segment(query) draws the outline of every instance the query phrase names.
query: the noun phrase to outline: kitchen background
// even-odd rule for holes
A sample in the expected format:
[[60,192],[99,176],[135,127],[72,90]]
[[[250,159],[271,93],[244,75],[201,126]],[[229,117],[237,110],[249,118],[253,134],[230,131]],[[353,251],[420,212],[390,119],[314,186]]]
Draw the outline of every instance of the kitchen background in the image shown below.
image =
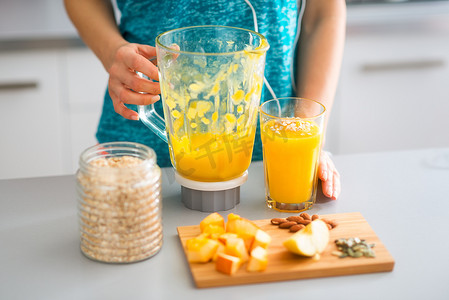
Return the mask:
[[[403,1],[347,0],[348,6],[347,37],[339,87],[328,130],[326,149],[336,154],[388,151],[434,147],[449,147],[449,1]],[[77,168],[79,153],[96,142],[94,135],[100,114],[107,75],[100,63],[79,39],[65,12],[62,1],[44,0],[0,0],[0,179],[68,174],[73,174]]]

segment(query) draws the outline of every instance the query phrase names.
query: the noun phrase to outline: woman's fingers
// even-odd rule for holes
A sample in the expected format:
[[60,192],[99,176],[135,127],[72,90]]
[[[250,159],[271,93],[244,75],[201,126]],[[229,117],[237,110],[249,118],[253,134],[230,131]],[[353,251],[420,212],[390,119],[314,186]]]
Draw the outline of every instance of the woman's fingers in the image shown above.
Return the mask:
[[125,85],[121,84],[117,87],[113,87],[112,89],[112,93],[114,93],[117,98],[122,102],[127,104],[140,105],[147,105],[152,104],[160,99],[160,96],[157,94],[141,93],[137,93],[134,91],[128,88]]
[[332,198],[333,194],[333,188],[334,178],[333,178],[328,169],[327,175],[327,179],[323,181],[322,182],[322,186],[323,194],[327,197]]
[[338,172],[338,171],[335,170],[334,174],[333,189],[333,193],[332,197],[333,199],[337,199],[339,196],[341,191],[341,187],[340,176]]
[[322,153],[319,162],[319,168],[318,166],[319,172],[319,177],[322,181],[326,181],[328,178],[328,174],[327,161],[323,156],[323,154]]
[[[135,120],[139,119],[137,112],[127,108],[125,104],[142,105],[152,104],[160,99],[160,83],[153,80],[158,80],[157,66],[150,59],[155,57],[156,51],[154,47],[136,44],[125,44],[116,51],[113,62],[108,71],[109,75],[108,89],[113,102],[114,110],[119,114],[128,119]],[[151,80],[138,75],[137,72],[144,74]]]
[[138,44],[134,44],[132,45],[136,45],[139,53],[146,58],[150,60],[150,59],[155,58],[157,54],[156,49],[157,48],[147,45]]
[[320,156],[320,160],[318,170],[319,177],[322,182],[322,190],[324,195],[332,199],[337,199],[340,193],[341,189],[340,175],[336,169],[334,163],[326,152],[322,151]]
[[328,176],[333,178],[332,179],[332,188],[330,187],[328,188],[329,192],[330,198],[335,199],[333,200],[337,199],[340,193],[341,189],[340,175],[333,162],[331,158],[326,153],[328,164],[328,171],[329,169]]
[[136,46],[132,47],[122,46],[116,53],[114,62],[109,70],[110,79],[113,81],[118,81],[136,92],[154,94],[152,95],[160,94],[160,89],[159,84],[138,75],[136,72],[139,72],[147,76],[153,80],[158,80],[158,74],[157,67],[149,60],[137,52]]
[[128,70],[122,70],[121,72],[117,72],[112,80],[119,82],[122,85],[128,88],[137,93],[145,93],[154,95],[158,95],[161,92],[159,83],[141,77],[135,73]]
[[128,69],[132,72],[140,72],[144,74],[150,78],[150,79],[158,81],[159,80],[157,67],[149,60],[156,56],[156,51],[154,47],[148,46],[146,45],[132,44],[127,45],[118,49],[116,55],[116,60],[124,63]]
[[139,120],[139,117],[138,113],[126,107],[124,103],[114,94],[110,93],[111,98],[113,103],[114,111],[125,118],[131,120]]
[[328,165],[329,158],[328,155],[325,151],[321,151],[320,154],[318,169],[318,174],[319,178],[323,181],[325,181],[328,179],[329,175],[329,170],[330,172]]

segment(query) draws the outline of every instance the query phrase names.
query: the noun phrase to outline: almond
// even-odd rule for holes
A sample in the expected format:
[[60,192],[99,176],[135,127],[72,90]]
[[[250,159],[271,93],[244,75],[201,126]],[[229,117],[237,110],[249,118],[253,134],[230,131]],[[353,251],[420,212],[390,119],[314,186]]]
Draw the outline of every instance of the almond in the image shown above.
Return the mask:
[[289,221],[294,221],[292,222],[300,223],[301,221],[305,221],[304,220],[301,216],[292,216],[285,218]]
[[300,224],[307,225],[311,223],[313,221],[309,220],[304,220],[298,223]]
[[286,222],[279,224],[279,228],[286,229],[287,229],[293,226],[293,225],[297,225],[297,223],[295,222],[289,221],[287,222]]
[[273,218],[272,220],[271,218],[271,223],[274,225],[280,225],[282,223],[287,222],[287,220],[283,218]]
[[292,232],[296,232],[306,227],[304,226],[306,225],[298,224],[296,225],[294,225],[289,228],[289,231]]
[[309,214],[307,213],[302,213],[299,215],[303,218],[305,219],[303,220],[311,220],[311,218]]

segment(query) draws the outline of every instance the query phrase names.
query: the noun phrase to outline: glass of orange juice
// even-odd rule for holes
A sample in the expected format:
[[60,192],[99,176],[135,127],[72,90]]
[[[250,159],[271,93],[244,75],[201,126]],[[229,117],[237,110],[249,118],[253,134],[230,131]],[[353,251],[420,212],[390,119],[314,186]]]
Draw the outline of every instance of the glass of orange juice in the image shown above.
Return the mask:
[[296,212],[310,209],[315,202],[317,190],[317,168],[320,155],[325,111],[325,107],[317,101],[301,98],[290,97],[274,99],[264,102],[260,107],[261,136],[263,148],[263,159],[265,179],[266,201],[267,206],[279,211]]

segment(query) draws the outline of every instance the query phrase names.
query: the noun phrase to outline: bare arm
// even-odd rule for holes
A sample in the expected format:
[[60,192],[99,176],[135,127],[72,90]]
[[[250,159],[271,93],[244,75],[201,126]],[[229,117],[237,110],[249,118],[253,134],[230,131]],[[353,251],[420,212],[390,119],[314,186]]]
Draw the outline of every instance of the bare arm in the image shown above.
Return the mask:
[[64,0],[67,13],[78,31],[82,39],[101,61],[104,67],[109,74],[109,83],[108,81],[109,92],[112,99],[115,111],[126,118],[135,120],[139,119],[137,113],[127,108],[125,104],[147,105],[159,100],[160,87],[158,82],[153,82],[139,77],[135,71],[141,72],[154,80],[158,80],[157,68],[147,59],[156,55],[155,48],[147,45],[133,44],[128,43],[121,35],[117,26],[112,5],[110,1],[106,0]]
[[343,52],[345,37],[346,13],[346,6],[344,0],[308,0],[302,24],[301,37],[299,47],[298,57],[297,96],[318,100],[326,106],[327,112],[326,124],[331,111],[332,106],[337,86]]
[[[301,97],[318,100],[326,107],[327,111],[324,128],[326,128],[334,99],[342,60],[345,37],[346,17],[346,5],[344,0],[308,0],[302,24],[301,37],[298,52],[297,95]],[[341,189],[340,176],[331,159],[326,152],[322,151],[318,168],[318,175],[321,180],[323,193],[326,196],[333,199],[337,199]]]
[[108,70],[112,64],[114,50],[127,43],[120,34],[116,23],[112,5],[110,1],[96,0],[65,0],[65,6],[68,14],[83,40],[102,62],[106,70]]

